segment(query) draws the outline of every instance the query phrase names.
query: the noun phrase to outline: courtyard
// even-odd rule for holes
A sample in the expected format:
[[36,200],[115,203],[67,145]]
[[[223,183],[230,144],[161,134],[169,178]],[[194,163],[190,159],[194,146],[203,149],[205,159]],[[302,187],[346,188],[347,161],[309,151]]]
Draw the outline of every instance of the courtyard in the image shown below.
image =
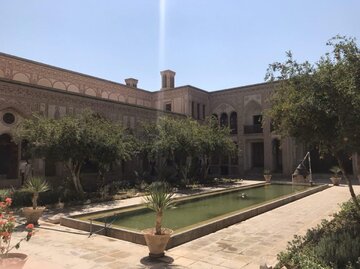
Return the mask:
[[[22,244],[21,251],[28,254],[29,258],[24,269],[46,268],[53,269],[77,268],[82,269],[102,268],[106,269],[125,268],[231,268],[259,268],[260,264],[276,265],[276,254],[285,249],[288,241],[292,240],[294,234],[304,234],[306,230],[319,224],[322,219],[328,219],[339,210],[339,204],[349,200],[348,186],[342,185],[338,187],[332,187],[291,203],[216,232],[169,250],[164,258],[154,261],[148,259],[148,247],[99,235],[93,235],[89,237],[90,233],[64,227],[57,224],[53,224],[48,221],[41,221],[37,232],[31,242]],[[141,202],[141,198],[130,198],[119,202],[117,206],[124,206]],[[92,210],[106,209],[106,205],[99,205]],[[360,194],[360,186],[355,186],[356,193]],[[51,214],[45,217],[51,219]],[[74,214],[80,212],[74,210]]]
[[206,269],[360,269],[360,35],[360,1],[300,1],[176,0],[38,1],[0,0],[0,14],[3,24],[0,40],[0,269],[159,269],[163,268]]

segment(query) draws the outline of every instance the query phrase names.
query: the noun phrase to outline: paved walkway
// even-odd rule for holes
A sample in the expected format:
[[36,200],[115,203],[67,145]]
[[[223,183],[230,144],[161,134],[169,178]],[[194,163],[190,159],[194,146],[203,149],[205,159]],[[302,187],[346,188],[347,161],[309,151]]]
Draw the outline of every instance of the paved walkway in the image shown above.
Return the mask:
[[[350,197],[349,192],[346,186],[333,187],[276,209],[240,223],[172,249],[167,252],[167,256],[162,261],[155,263],[150,261],[147,257],[147,247],[123,241],[96,235],[89,238],[87,233],[59,226],[55,224],[43,223],[36,236],[30,241],[22,244],[20,251],[29,255],[29,259],[23,269],[37,269],[41,268],[52,269],[92,269],[149,268],[153,269],[162,268],[254,268],[258,269],[260,263],[274,264],[276,260],[276,254],[285,249],[288,241],[292,239],[294,234],[303,234],[307,229],[320,223],[322,218],[328,218],[339,209],[338,204],[347,201]],[[356,186],[356,192],[360,194],[360,187]]]

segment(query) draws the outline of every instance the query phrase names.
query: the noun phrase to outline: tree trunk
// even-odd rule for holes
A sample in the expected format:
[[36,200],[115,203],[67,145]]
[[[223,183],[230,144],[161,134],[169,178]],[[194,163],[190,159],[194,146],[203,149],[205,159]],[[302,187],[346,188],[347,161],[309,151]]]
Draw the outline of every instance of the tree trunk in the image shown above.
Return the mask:
[[200,159],[202,160],[201,165],[201,178],[202,180],[206,180],[208,176],[209,166],[209,158],[205,155]]
[[161,234],[161,229],[162,219],[163,213],[164,212],[160,211],[158,213],[157,211],[156,217],[155,230],[155,234],[157,235],[161,235],[162,233]]
[[353,164],[355,167],[354,172],[355,176],[355,180],[358,180],[360,184],[360,153],[355,153],[353,157],[356,159],[354,160]]
[[37,207],[37,202],[39,195],[38,193],[34,193],[32,199],[33,210],[34,209],[38,208]]
[[181,177],[185,184],[188,184],[188,177],[190,170],[192,161],[192,157],[188,156],[185,160],[185,164],[184,165],[180,165],[179,169],[180,171]]
[[335,156],[338,162],[340,170],[341,170],[347,184],[349,188],[350,193],[353,201],[358,211],[358,214],[360,214],[360,208],[359,201],[358,201],[355,193],[353,187],[351,178],[347,176],[346,172],[343,165],[343,161],[342,161],[340,156],[337,153]]
[[71,175],[72,180],[74,184],[75,189],[79,194],[83,195],[84,193],[84,191],[80,181],[80,174],[81,164],[74,164],[70,161],[69,161],[66,166],[68,168]]
[[206,160],[205,163],[205,169],[204,178],[207,179],[208,177],[210,165],[210,159],[208,158],[204,159]]

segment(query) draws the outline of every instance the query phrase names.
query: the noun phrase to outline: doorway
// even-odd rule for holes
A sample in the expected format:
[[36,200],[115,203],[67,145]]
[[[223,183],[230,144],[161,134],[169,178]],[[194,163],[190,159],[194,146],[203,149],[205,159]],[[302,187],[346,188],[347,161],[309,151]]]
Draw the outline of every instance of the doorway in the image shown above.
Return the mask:
[[251,143],[252,164],[252,168],[263,168],[264,166],[264,143],[262,142],[255,142]]
[[272,140],[272,144],[273,170],[276,172],[282,172],[283,167],[282,162],[282,155],[281,144],[280,140],[276,138]]
[[11,136],[7,134],[4,134],[0,135],[0,178],[5,179],[14,179],[18,178],[18,146],[11,140]]

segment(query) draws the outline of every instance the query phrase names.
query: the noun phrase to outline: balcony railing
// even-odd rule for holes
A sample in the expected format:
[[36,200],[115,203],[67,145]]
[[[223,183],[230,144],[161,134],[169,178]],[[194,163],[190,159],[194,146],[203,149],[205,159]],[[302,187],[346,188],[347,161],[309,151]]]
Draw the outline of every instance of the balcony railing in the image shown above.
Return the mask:
[[244,133],[246,134],[263,133],[263,129],[261,124],[255,124],[253,125],[244,125]]

